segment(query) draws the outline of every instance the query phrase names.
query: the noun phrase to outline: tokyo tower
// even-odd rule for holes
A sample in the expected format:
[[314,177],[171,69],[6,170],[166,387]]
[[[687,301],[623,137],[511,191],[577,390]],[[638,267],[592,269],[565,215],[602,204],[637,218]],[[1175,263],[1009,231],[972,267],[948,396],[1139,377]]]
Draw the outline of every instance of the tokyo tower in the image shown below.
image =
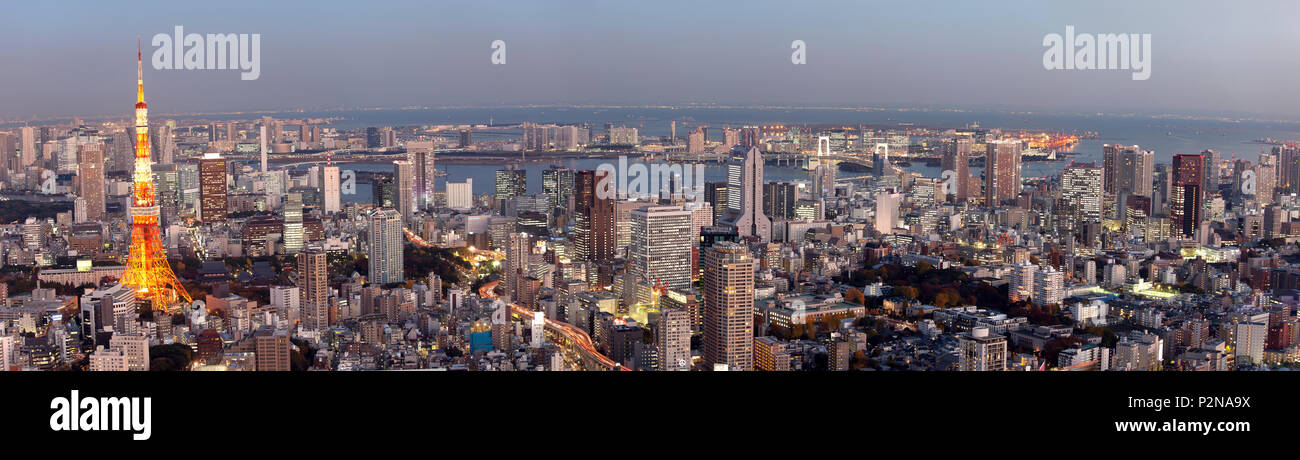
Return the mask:
[[162,248],[159,226],[159,208],[155,201],[155,186],[153,182],[146,104],[143,93],[142,54],[138,48],[137,57],[138,85],[135,112],[135,158],[133,178],[134,185],[133,202],[130,211],[132,226],[127,266],[121,280],[122,284],[135,287],[137,299],[149,299],[155,311],[165,311],[183,298],[186,303],[192,300],[171,269]]

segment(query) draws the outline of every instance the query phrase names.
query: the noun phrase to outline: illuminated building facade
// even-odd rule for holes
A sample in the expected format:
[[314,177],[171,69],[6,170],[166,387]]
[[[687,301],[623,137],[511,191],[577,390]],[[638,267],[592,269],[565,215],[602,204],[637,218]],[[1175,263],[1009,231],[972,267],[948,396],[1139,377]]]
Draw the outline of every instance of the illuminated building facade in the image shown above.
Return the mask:
[[1175,233],[1181,236],[1190,237],[1194,235],[1198,228],[1203,210],[1202,202],[1203,170],[1204,162],[1201,154],[1179,154],[1173,156],[1173,179],[1171,184],[1170,205],[1170,214],[1173,221]]
[[135,129],[136,133],[133,200],[130,211],[132,229],[127,266],[121,280],[122,284],[135,287],[137,298],[150,301],[154,310],[164,310],[182,300],[188,303],[191,299],[173,272],[162,249],[159,225],[159,208],[155,202],[155,192],[150,154],[147,112],[147,105],[144,99],[141,54],[137,52],[138,84]]

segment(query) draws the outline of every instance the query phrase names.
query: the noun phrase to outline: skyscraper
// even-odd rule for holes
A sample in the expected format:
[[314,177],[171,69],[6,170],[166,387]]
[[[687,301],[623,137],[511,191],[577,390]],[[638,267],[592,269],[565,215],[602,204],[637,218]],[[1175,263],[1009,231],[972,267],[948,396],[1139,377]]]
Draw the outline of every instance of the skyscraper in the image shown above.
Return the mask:
[[1128,146],[1116,144],[1108,144],[1103,147],[1103,183],[1106,193],[1116,196],[1129,194],[1150,197],[1152,192],[1155,159],[1153,150],[1143,150],[1137,145]]
[[728,225],[736,227],[740,237],[757,237],[761,241],[771,241],[771,222],[762,210],[764,175],[764,165],[761,153],[757,147],[750,147],[746,150],[738,149],[732,151],[732,155],[727,167],[727,199],[728,211],[723,220]]
[[1276,187],[1284,193],[1300,193],[1300,146],[1293,144],[1272,147],[1272,154],[1277,160],[1276,170],[1277,176]]
[[727,182],[708,182],[705,184],[704,195],[705,201],[709,203],[714,210],[714,222],[720,222],[727,212],[729,207],[729,201],[727,198]]
[[432,141],[411,141],[406,143],[408,154],[408,159],[412,164],[414,173],[413,192],[415,196],[414,204],[417,209],[428,209],[435,205],[435,194],[437,171],[435,165],[435,155]]
[[226,159],[218,153],[205,153],[199,161],[200,179],[200,200],[201,222],[221,222],[227,219],[227,194]]
[[1203,211],[1201,188],[1204,184],[1203,175],[1204,160],[1201,154],[1178,154],[1173,156],[1173,179],[1171,185],[1170,208],[1170,215],[1173,220],[1176,233],[1185,237],[1192,237],[1198,229]]
[[35,128],[28,126],[20,128],[20,137],[21,145],[20,160],[14,169],[21,169],[31,165],[36,162],[36,155]]
[[1117,194],[1118,186],[1119,157],[1121,152],[1129,148],[1121,144],[1104,144],[1102,164],[1103,172],[1103,185],[1105,193],[1113,196]]
[[1254,199],[1258,202],[1266,205],[1273,202],[1278,191],[1285,189],[1278,182],[1282,177],[1277,166],[1278,159],[1273,155],[1261,153],[1258,160],[1258,164],[1254,166],[1256,182]]
[[267,128],[267,124],[265,121],[269,117],[263,117],[264,121],[260,129],[259,143],[260,145],[260,161],[261,171],[264,175],[267,171],[268,138]]
[[368,282],[378,285],[396,283],[404,281],[403,262],[403,252],[402,216],[394,209],[378,209],[371,212],[369,218],[369,249],[367,253],[368,263]]
[[161,224],[165,227],[178,220],[181,202],[180,175],[176,164],[171,165],[154,165],[154,179],[156,186],[156,198],[161,210]]
[[569,202],[573,195],[574,189],[574,170],[553,165],[542,172],[543,191],[546,195],[548,200],[548,205],[552,208],[565,208],[569,206]]
[[520,302],[520,279],[526,275],[525,271],[528,265],[531,245],[531,237],[526,233],[516,233],[508,233],[504,247],[506,255],[502,276],[502,284],[506,293],[512,296],[512,300]]
[[986,169],[985,206],[994,207],[1004,199],[1013,199],[1019,195],[1021,187],[1021,146],[1020,141],[1002,140],[988,142],[987,149]]
[[898,215],[903,195],[889,190],[880,192],[876,197],[875,222],[874,229],[881,234],[892,234],[894,229],[897,225]]
[[337,166],[328,165],[321,168],[322,176],[321,182],[323,211],[328,214],[340,211],[341,192],[340,187],[340,172]]
[[649,205],[649,203],[642,201],[611,200],[614,208],[614,230],[615,240],[614,257],[619,258],[627,258],[632,236],[631,232],[632,220],[632,211]]
[[282,210],[283,216],[283,231],[284,249],[286,254],[295,254],[303,249],[304,240],[303,219],[303,206],[301,193],[294,192],[286,195]]
[[798,199],[798,188],[795,183],[783,182],[774,182],[761,185],[764,189],[763,196],[763,213],[772,219],[792,219],[794,213],[795,203]]
[[97,221],[102,219],[105,212],[105,185],[104,158],[103,154],[104,144],[97,142],[92,144],[83,144],[78,146],[78,157],[79,161],[77,179],[80,188],[78,195],[86,201],[86,219],[90,221]]
[[173,121],[167,121],[156,128],[157,134],[153,139],[157,153],[158,163],[164,165],[173,164],[174,157],[175,143],[173,136]]
[[416,197],[414,193],[414,170],[413,165],[410,161],[404,160],[393,161],[394,168],[395,206],[399,213],[405,221],[410,221],[412,218],[416,209]]
[[120,131],[112,133],[112,151],[111,160],[112,166],[111,171],[116,172],[128,173],[132,171],[134,164],[133,134],[129,128]]
[[737,243],[720,242],[707,249],[703,258],[704,334],[703,364],[709,368],[725,365],[729,370],[744,371],[751,370],[753,365],[754,260],[747,247]]
[[328,308],[329,304],[328,294],[326,253],[319,248],[311,248],[297,254],[298,274],[299,278],[298,283],[301,299],[299,303],[301,310],[299,316],[303,325],[313,329],[323,329],[329,326]]
[[1202,176],[1202,202],[1217,194],[1219,182],[1219,153],[1214,150],[1206,149],[1201,152],[1203,161]]
[[951,201],[960,203],[967,200],[970,187],[969,158],[973,144],[972,139],[965,137],[960,137],[948,144],[943,156],[941,167],[943,171],[952,171],[951,182],[952,180]]
[[614,208],[612,197],[600,191],[601,181],[613,181],[607,170],[582,170],[575,173],[575,196],[574,200],[575,228],[574,233],[575,261],[599,262],[614,257],[616,240],[615,235]]
[[512,169],[500,169],[495,172],[495,197],[499,201],[526,195],[527,191],[526,182],[526,170],[510,168]]
[[377,174],[372,177],[372,188],[373,204],[378,207],[398,209],[396,186],[393,175],[389,174]]
[[672,289],[690,290],[692,282],[692,213],[677,206],[649,206],[631,211],[631,269],[634,280]]
[[[1102,217],[1103,168],[1090,164],[1072,164],[1063,170],[1061,178],[1061,198],[1073,208],[1074,212],[1073,217],[1076,222],[1100,222]],[[1077,228],[1077,224],[1070,227]]]

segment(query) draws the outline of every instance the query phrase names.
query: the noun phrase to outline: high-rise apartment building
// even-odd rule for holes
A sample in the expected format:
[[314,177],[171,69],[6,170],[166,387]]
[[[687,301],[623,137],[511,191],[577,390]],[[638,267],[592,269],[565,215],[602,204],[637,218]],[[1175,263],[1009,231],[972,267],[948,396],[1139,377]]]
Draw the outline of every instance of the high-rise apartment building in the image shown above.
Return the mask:
[[1049,305],[1060,305],[1065,296],[1064,283],[1064,273],[1049,266],[1036,270],[1033,274],[1033,293],[1031,297],[1034,304],[1042,306]]
[[1283,193],[1300,193],[1300,146],[1293,144],[1274,146],[1271,151],[1272,156],[1276,158],[1277,162],[1276,169],[1276,188]]
[[435,196],[437,172],[435,162],[434,146],[432,141],[411,141],[406,143],[406,148],[408,152],[408,159],[411,163],[413,168],[413,192],[415,196],[414,204],[417,209],[427,209],[435,206]]
[[1255,174],[1256,182],[1254,199],[1259,203],[1267,205],[1273,203],[1278,192],[1285,190],[1279,184],[1281,177],[1277,164],[1278,160],[1274,155],[1261,153],[1259,157],[1258,164],[1253,167]]
[[393,161],[394,169],[395,207],[405,221],[410,221],[416,210],[416,196],[414,193],[414,183],[415,181],[413,164],[410,161],[404,160]]
[[367,253],[368,259],[368,282],[379,285],[404,282],[403,261],[403,234],[402,229],[403,223],[402,216],[394,209],[379,209],[371,212],[369,218],[369,249]]
[[319,248],[311,248],[297,254],[298,276],[298,286],[301,297],[299,304],[300,309],[299,318],[304,326],[312,329],[321,330],[329,327],[329,302],[326,252]]
[[504,251],[506,255],[502,271],[501,282],[507,294],[517,301],[520,297],[520,280],[529,274],[526,273],[531,253],[531,237],[526,233],[509,233],[504,244]]
[[985,202],[987,206],[994,207],[1003,200],[1014,199],[1019,195],[1021,187],[1021,142],[1012,140],[996,140],[988,143],[986,156],[985,187]]
[[950,199],[954,202],[963,202],[967,200],[970,190],[970,182],[969,162],[973,141],[968,137],[960,137],[947,144],[941,164],[942,171],[952,171],[951,179],[952,183]]
[[730,242],[719,242],[704,252],[703,260],[704,336],[703,365],[714,369],[724,366],[729,370],[744,371],[753,370],[754,259],[746,246]]

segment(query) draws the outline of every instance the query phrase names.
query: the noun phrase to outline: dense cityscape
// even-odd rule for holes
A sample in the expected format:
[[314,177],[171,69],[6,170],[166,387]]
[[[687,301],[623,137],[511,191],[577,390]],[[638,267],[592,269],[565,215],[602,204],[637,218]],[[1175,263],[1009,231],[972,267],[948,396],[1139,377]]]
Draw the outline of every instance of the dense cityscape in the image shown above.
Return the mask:
[[[0,132],[0,259],[0,369],[31,371],[329,371],[403,369],[489,371],[849,371],[1213,371],[1286,369],[1300,362],[1297,240],[1300,236],[1300,145],[1263,138],[1249,155],[1177,152],[1167,164],[1139,145],[1103,144],[1099,162],[1077,161],[1079,143],[1100,133],[1068,129],[1036,131],[964,126],[706,123],[660,119],[668,135],[643,135],[644,123],[472,123],[338,128],[330,118],[149,119],[142,63],[133,118],[24,125]],[[445,172],[448,163],[493,167],[488,194],[469,176]],[[1030,163],[1047,166],[1041,178],[1025,174]]]

